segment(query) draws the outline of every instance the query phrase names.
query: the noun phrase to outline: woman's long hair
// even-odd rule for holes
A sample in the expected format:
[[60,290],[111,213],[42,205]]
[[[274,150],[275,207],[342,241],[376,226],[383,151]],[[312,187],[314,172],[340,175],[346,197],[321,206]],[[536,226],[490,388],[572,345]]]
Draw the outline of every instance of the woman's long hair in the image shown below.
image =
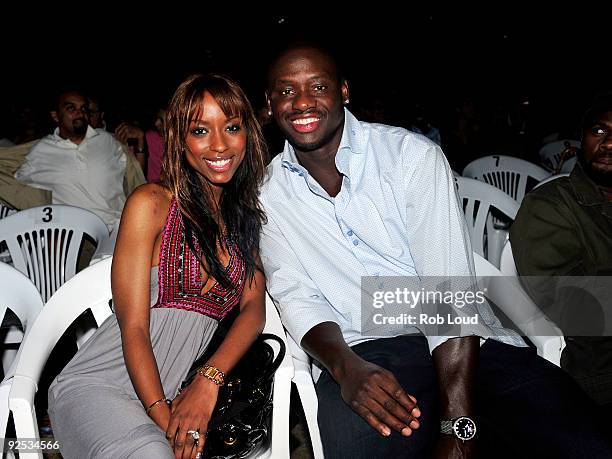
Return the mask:
[[[225,76],[215,74],[205,75],[191,75],[179,85],[169,104],[165,125],[165,153],[162,165],[161,182],[173,193],[183,217],[187,240],[192,250],[199,258],[204,270],[227,289],[230,285],[225,269],[218,257],[218,242],[224,248],[225,242],[215,216],[211,185],[196,172],[187,161],[186,154],[188,147],[186,141],[191,121],[198,118],[203,108],[204,93],[209,92],[227,117],[238,116],[247,135],[247,144],[244,158],[230,182],[224,184],[219,205],[219,213],[224,222],[227,234],[237,245],[246,265],[247,275],[251,280],[256,269],[261,269],[256,264],[261,226],[266,220],[258,198],[258,189],[264,177],[267,155],[267,150],[263,135],[250,103],[239,85]],[[192,234],[197,240],[201,250],[196,252],[192,239]]]

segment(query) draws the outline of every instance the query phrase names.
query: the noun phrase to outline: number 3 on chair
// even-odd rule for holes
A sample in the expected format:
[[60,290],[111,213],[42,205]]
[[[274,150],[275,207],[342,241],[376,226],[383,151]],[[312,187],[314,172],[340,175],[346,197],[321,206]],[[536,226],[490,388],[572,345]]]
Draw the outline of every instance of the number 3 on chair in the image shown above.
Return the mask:
[[52,213],[52,208],[50,207],[44,207],[42,210],[45,214],[43,218],[42,217],[42,221],[46,223],[52,221],[53,218]]

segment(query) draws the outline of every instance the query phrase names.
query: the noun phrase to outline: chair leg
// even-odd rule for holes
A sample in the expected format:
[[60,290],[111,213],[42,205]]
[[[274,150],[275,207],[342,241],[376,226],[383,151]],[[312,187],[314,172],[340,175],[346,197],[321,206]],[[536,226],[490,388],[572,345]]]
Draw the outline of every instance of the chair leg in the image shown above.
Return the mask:
[[317,418],[318,404],[318,400],[310,372],[301,371],[296,368],[293,381],[296,385],[306,419],[313,451],[314,459],[323,459],[323,450]]
[[270,447],[268,452],[262,457],[277,458],[289,457],[290,453],[289,448],[289,414],[291,383],[291,374],[284,368],[280,368],[277,372],[274,379],[273,409]]
[[9,397],[11,383],[12,379],[7,380],[9,381],[4,381],[0,386],[0,436],[6,437],[6,431],[8,423],[9,413],[10,413],[8,401]]

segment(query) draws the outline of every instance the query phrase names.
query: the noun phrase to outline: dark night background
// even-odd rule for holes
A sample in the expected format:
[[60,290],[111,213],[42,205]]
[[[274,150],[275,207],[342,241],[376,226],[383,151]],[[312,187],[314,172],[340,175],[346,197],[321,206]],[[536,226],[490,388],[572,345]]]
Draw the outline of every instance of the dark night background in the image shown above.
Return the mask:
[[266,6],[246,8],[237,3],[211,4],[204,2],[163,10],[163,6],[143,6],[142,11],[107,5],[81,6],[59,10],[57,6],[35,7],[36,14],[14,13],[13,18],[29,17],[9,25],[2,31],[3,51],[2,120],[9,120],[22,105],[30,105],[48,119],[48,98],[59,87],[76,85],[101,96],[109,117],[141,117],[167,100],[180,80],[191,72],[222,71],[238,78],[256,107],[263,103],[263,77],[270,50],[295,36],[317,40],[339,49],[351,88],[351,108],[356,111],[382,103],[390,123],[400,124],[416,102],[428,106],[431,119],[440,126],[459,99],[468,96],[487,106],[491,113],[522,95],[529,95],[532,113],[543,132],[556,130],[560,124],[576,124],[584,105],[599,91],[610,89],[611,35],[607,7],[578,3],[537,8],[535,3],[493,2],[480,6],[388,4],[377,2],[348,6],[342,11],[328,12],[329,4],[307,3],[296,13],[285,7]]

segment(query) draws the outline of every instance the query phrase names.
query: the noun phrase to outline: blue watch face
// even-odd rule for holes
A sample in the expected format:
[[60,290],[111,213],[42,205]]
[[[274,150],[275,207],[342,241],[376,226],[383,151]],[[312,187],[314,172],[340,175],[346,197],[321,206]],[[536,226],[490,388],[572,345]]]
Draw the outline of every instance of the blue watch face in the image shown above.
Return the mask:
[[470,418],[464,417],[460,417],[454,422],[453,426],[453,430],[458,438],[462,440],[469,440],[473,438],[476,434],[476,426],[474,422]]

